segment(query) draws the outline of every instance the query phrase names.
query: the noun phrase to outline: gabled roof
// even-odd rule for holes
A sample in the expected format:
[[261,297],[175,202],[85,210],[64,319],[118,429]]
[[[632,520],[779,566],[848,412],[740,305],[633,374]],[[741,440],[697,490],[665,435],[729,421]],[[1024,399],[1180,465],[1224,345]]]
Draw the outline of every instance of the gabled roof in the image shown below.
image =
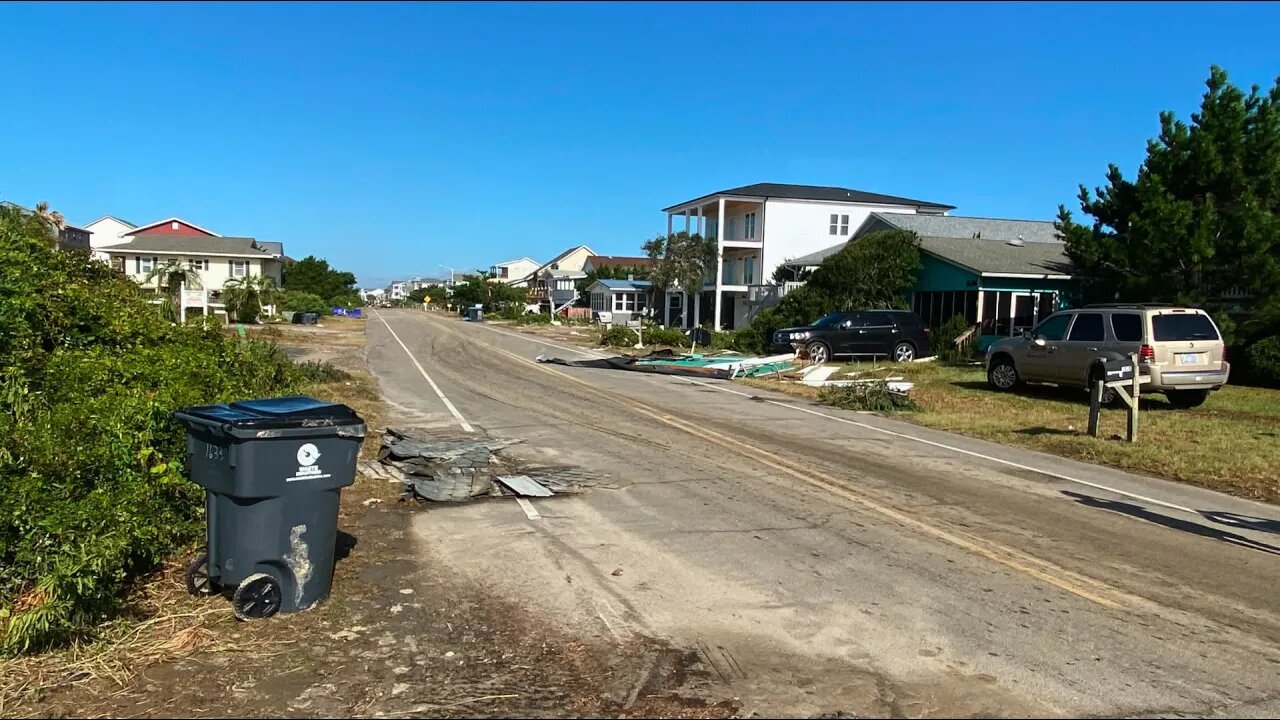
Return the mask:
[[623,268],[627,267],[646,268],[652,267],[656,265],[656,261],[648,257],[610,256],[604,256],[592,255],[585,260],[590,263],[593,268]]
[[598,285],[603,287],[611,291],[634,291],[647,289],[652,286],[651,282],[646,280],[598,279],[591,287],[593,288]]
[[536,264],[538,262],[526,256],[525,257],[498,263],[494,263],[494,267],[499,267],[511,265],[522,262],[532,263]]
[[757,183],[750,185],[720,191],[664,208],[665,212],[681,206],[723,195],[730,196],[791,199],[887,205],[899,205],[943,211],[954,209],[954,206],[932,202],[839,187],[786,184],[776,183]]
[[819,265],[828,257],[837,253],[847,245],[846,241],[800,257],[782,262],[782,265],[789,267],[815,267]]
[[1071,262],[1065,251],[1065,244],[1048,242],[1026,242],[1021,246],[1012,245],[1004,240],[990,239],[922,237],[920,250],[980,275],[1028,275],[1041,276],[1048,275],[1070,277],[1073,271]]
[[535,278],[562,260],[580,250],[586,250],[589,255],[595,255],[594,251],[587,246],[581,245],[569,248],[552,259],[541,265],[531,273],[516,280],[527,280]]
[[135,232],[131,234],[143,233],[157,226],[171,223],[176,221],[214,237],[221,237],[219,234],[178,217],[170,217],[144,226],[132,228]]
[[130,228],[136,228],[136,225],[130,222],[114,216],[109,215],[105,215],[87,224],[85,227],[91,226],[104,220],[113,220]]
[[284,248],[282,242],[270,241],[257,241],[256,244],[258,248],[273,255],[280,256],[284,256]]
[[145,234],[138,236],[132,236],[129,241],[98,248],[102,253],[151,252],[169,254],[183,254],[195,256],[206,255],[222,255],[271,259],[273,255],[256,247],[254,238],[243,237],[212,237],[184,235]]
[[853,234],[854,238],[879,223],[914,232],[921,237],[964,238],[977,238],[1007,241],[1020,238],[1026,243],[1059,243],[1063,240],[1051,221],[1043,221],[957,216],[921,215],[873,212]]

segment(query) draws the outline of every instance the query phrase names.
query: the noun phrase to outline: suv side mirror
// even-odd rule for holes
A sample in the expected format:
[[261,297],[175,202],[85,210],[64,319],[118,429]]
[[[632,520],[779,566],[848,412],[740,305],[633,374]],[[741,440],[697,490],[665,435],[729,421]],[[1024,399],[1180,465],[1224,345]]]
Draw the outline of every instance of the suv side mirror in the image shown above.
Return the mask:
[[1021,334],[1025,339],[1035,339],[1035,333],[1030,329],[1024,329]]

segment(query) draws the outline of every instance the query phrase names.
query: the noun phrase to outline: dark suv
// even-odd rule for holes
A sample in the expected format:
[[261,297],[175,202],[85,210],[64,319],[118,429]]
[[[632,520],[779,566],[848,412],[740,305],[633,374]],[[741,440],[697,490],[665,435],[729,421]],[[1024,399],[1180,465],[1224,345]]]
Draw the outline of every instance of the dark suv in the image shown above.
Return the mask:
[[772,346],[774,352],[784,352],[790,349],[805,348],[813,362],[825,362],[838,355],[883,356],[899,362],[905,362],[929,355],[931,350],[928,334],[920,318],[913,312],[894,310],[861,310],[828,314],[809,326],[777,330],[773,335]]

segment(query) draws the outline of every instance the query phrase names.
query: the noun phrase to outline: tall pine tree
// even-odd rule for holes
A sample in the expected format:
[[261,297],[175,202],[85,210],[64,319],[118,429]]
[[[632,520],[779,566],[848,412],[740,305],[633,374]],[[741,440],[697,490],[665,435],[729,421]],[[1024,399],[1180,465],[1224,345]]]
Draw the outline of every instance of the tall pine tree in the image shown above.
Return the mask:
[[1091,194],[1082,184],[1079,195],[1081,212],[1094,218],[1091,228],[1075,222],[1065,206],[1059,206],[1058,228],[1064,233],[1068,253],[1085,282],[1086,296],[1093,300],[1166,301],[1223,310],[1242,303],[1227,298],[1245,294],[1244,306],[1253,332],[1272,332],[1280,311],[1280,78],[1266,95],[1255,85],[1247,95],[1229,82],[1225,70],[1213,66],[1199,112],[1192,114],[1189,126],[1167,111],[1160,114],[1160,134],[1147,144],[1147,157],[1131,182],[1114,163],[1108,167],[1107,184]]

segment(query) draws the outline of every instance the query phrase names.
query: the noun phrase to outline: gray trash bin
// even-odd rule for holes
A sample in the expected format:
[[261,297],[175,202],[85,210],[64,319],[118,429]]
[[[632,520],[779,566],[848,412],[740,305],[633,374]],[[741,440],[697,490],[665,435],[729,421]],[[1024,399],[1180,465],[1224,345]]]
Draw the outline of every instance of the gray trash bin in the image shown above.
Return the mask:
[[478,304],[467,308],[467,320],[475,322],[482,321],[483,319],[483,304]]
[[294,396],[187,408],[174,414],[186,427],[192,480],[206,489],[207,553],[190,564],[187,575],[188,590],[194,594],[230,593],[237,618],[258,620],[280,612],[306,610],[328,594],[332,581],[341,488],[353,484],[357,455],[366,431],[364,421],[349,407],[302,396]]

